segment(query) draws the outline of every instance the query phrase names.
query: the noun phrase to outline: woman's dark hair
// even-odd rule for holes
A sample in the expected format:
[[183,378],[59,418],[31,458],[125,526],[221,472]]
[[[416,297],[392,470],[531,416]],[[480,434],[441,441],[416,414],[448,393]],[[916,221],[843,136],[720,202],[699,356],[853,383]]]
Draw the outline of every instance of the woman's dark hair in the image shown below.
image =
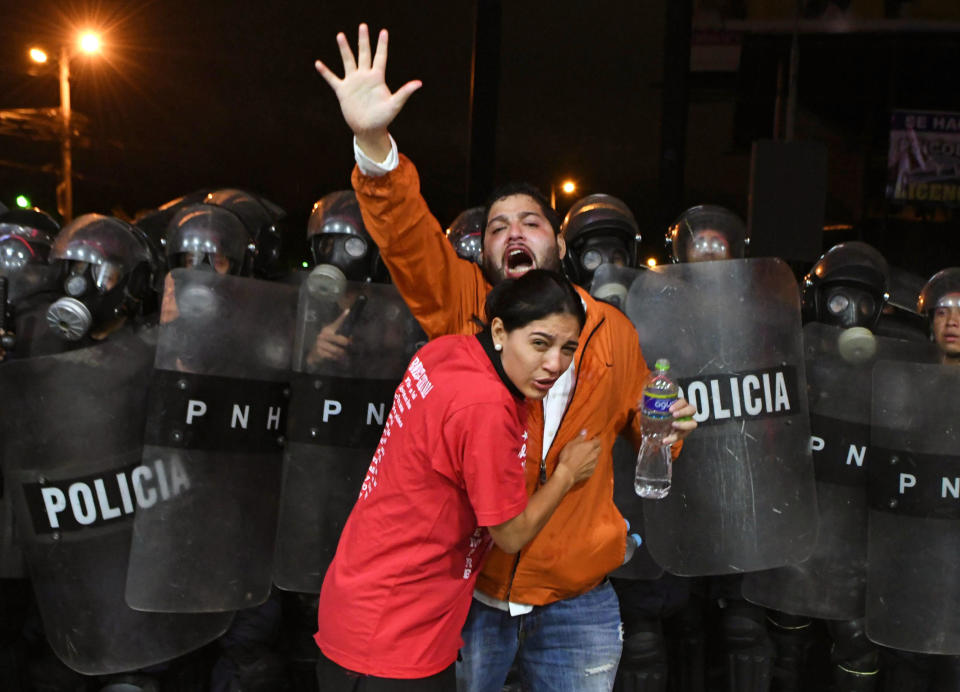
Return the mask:
[[531,184],[523,182],[513,182],[501,186],[494,191],[492,195],[488,198],[483,210],[483,218],[481,228],[481,242],[485,234],[487,223],[492,206],[500,200],[516,195],[525,195],[535,200],[541,208],[541,212],[553,229],[556,235],[560,230],[560,219],[556,211],[551,207],[549,202],[542,192]]
[[492,288],[485,301],[485,316],[488,325],[499,316],[508,332],[525,326],[531,322],[555,314],[569,314],[577,319],[580,329],[584,327],[586,316],[582,300],[570,282],[560,274],[548,270],[537,269],[529,271],[517,279],[509,279],[502,281]]

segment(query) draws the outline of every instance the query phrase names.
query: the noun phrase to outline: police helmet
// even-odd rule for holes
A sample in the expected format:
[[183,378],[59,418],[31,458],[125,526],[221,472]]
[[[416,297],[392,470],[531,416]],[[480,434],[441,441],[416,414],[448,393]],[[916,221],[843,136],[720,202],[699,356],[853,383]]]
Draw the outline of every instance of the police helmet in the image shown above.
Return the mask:
[[314,265],[330,264],[339,268],[348,280],[389,283],[389,275],[380,260],[379,251],[364,225],[359,206],[354,191],[338,191],[326,195],[314,204],[307,226],[307,239]]
[[203,203],[220,206],[236,214],[246,226],[255,246],[252,262],[252,275],[268,278],[275,278],[280,272],[280,257],[282,245],[282,225],[287,213],[282,208],[263,198],[242,190],[228,188],[209,192]]
[[743,258],[748,241],[745,225],[739,216],[725,207],[714,205],[697,205],[684,211],[670,227],[666,233],[665,243],[674,263]]
[[887,290],[890,272],[886,261],[876,249],[864,242],[850,241],[835,245],[820,257],[803,280],[802,287],[802,314],[805,322],[816,321],[843,327],[858,327],[874,328],[889,297]]
[[22,209],[8,210],[4,209],[0,216],[0,277],[7,279],[7,302],[14,306],[32,295],[57,289],[62,266],[50,262],[50,251],[59,227],[52,217],[38,209]]
[[920,292],[917,303],[917,311],[928,318],[932,318],[933,313],[943,298],[949,294],[960,293],[960,267],[951,267],[940,271],[933,275],[926,283]]
[[446,230],[446,236],[460,258],[469,260],[477,264],[481,264],[482,248],[482,233],[485,222],[485,207],[479,206],[462,211]]
[[246,276],[251,274],[254,245],[248,229],[237,215],[227,209],[215,205],[204,203],[188,205],[180,209],[171,220],[167,228],[165,248],[170,268],[182,267],[213,270],[226,274]]
[[603,263],[632,267],[637,266],[641,236],[637,223],[631,211],[622,200],[607,194],[591,194],[577,201],[568,211],[561,225],[560,232],[564,238],[567,250],[564,265],[571,280],[578,285],[589,287],[595,270]]

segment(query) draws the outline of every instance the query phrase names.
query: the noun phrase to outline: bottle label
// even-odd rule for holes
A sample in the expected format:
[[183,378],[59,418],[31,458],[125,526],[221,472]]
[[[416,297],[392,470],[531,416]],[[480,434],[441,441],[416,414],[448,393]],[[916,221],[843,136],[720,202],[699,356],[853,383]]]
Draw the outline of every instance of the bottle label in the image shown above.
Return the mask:
[[643,407],[645,415],[657,418],[667,418],[671,415],[669,411],[670,406],[677,400],[677,394],[662,394],[645,392],[643,396]]

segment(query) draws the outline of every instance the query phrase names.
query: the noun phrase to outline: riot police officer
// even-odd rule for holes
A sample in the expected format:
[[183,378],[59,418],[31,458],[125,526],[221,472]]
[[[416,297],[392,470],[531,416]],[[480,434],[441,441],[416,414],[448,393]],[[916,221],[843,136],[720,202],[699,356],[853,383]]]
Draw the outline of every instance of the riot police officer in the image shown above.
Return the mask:
[[936,273],[925,285],[921,291],[918,300],[918,311],[927,318],[931,337],[940,351],[943,364],[960,365],[960,268],[952,267]]
[[[283,215],[282,210],[244,191],[231,189],[209,192],[202,202],[183,205],[171,218],[166,229],[165,250],[171,268],[184,268],[233,276],[271,278],[277,276],[280,245],[278,224]],[[256,606],[238,610],[229,629],[216,643],[220,653],[211,670],[208,689],[218,692],[239,688],[257,690],[274,689],[283,684],[284,664],[275,648],[281,625],[282,603],[278,592],[273,590],[264,602]],[[181,287],[174,284],[174,302],[169,295],[165,300],[163,321],[168,334],[179,336],[176,318],[187,301],[176,293]],[[199,359],[185,364],[188,370],[194,368],[207,373],[211,364]],[[188,346],[184,353],[194,353],[194,349]]]
[[[725,676],[729,692],[758,692],[769,689],[772,677],[775,646],[768,631],[765,611],[743,599],[741,588],[742,577],[738,575],[726,575],[708,578],[703,586],[710,601],[720,607],[718,627],[724,658]],[[748,243],[745,225],[738,215],[723,206],[703,204],[684,210],[668,230],[664,241],[674,263],[691,263],[721,260],[742,259],[745,255]],[[695,607],[695,600],[687,608]],[[697,584],[693,591],[700,589]]]
[[48,326],[63,339],[85,345],[105,339],[112,332],[148,319],[156,312],[158,296],[158,277],[162,274],[155,249],[141,230],[117,218],[86,213],[64,227],[57,236],[50,252],[51,260],[59,263],[63,271],[62,294],[47,310]]
[[459,257],[479,264],[482,251],[482,233],[485,222],[484,207],[473,207],[460,213],[446,230],[445,234]]
[[55,352],[61,349],[62,342],[47,331],[45,315],[47,307],[54,298],[60,283],[61,264],[50,262],[50,251],[60,226],[49,215],[36,208],[9,210],[0,205],[0,278],[4,283],[0,319],[0,360]]
[[[699,581],[666,574],[656,582],[615,579],[625,629],[623,650],[617,685],[626,692],[657,692],[666,689],[668,675],[683,692],[705,689],[705,632],[702,609],[703,589]],[[726,658],[726,675],[731,692],[751,692],[768,689],[773,659],[773,646],[767,634],[763,610],[742,600],[738,577],[719,577],[708,582],[708,594],[721,604],[720,631]],[[683,212],[667,231],[666,244],[674,263],[742,258],[747,244],[745,226],[736,214],[722,207],[699,204]],[[621,243],[628,238],[630,226],[621,225],[619,233]],[[583,244],[582,257],[591,248]],[[590,207],[588,203],[583,210],[589,214]]]
[[355,193],[351,191],[338,191],[326,195],[314,204],[307,226],[307,239],[314,266],[327,264],[337,267],[343,274],[347,281],[370,281],[376,283],[389,283],[389,274],[380,259],[379,250],[365,228]]
[[[604,264],[622,267],[637,267],[641,234],[633,214],[624,202],[614,196],[605,194],[591,194],[577,201],[567,213],[562,223],[560,232],[566,243],[567,250],[564,260],[564,268],[571,281],[586,288],[591,288],[597,268]],[[593,296],[621,308],[626,297],[627,287],[615,281],[599,286],[592,287]]]
[[670,227],[667,232],[665,242],[673,262],[694,262],[725,259],[743,258],[749,243],[745,225],[738,215],[722,206],[712,205],[697,205],[684,211]]
[[[888,299],[889,271],[887,262],[875,248],[863,242],[851,241],[835,245],[820,257],[802,281],[802,315],[805,323],[816,322],[841,328],[835,350],[845,362],[858,366],[872,359],[877,349],[874,333]],[[832,641],[831,656],[833,681],[838,691],[863,692],[875,689],[878,675],[878,649],[867,638],[863,616],[851,619],[832,619],[825,621]],[[795,689],[798,684],[804,656],[810,640],[802,635],[812,624],[808,618],[770,611],[770,620],[780,632],[778,665]],[[850,546],[850,554],[858,554],[865,546]],[[850,371],[844,370],[834,374],[835,379]],[[850,588],[836,584],[837,589]]]
[[[885,647],[880,651],[883,673],[883,691],[888,692],[951,692],[960,689],[960,656],[917,652],[934,649],[920,646],[907,651]],[[960,268],[952,267],[937,272],[929,279],[920,291],[917,302],[917,312],[926,319],[931,342],[935,343],[942,365],[960,365]],[[883,623],[882,635],[878,640],[887,642],[891,630],[908,632],[918,639],[923,635],[933,640],[949,639],[957,628],[948,622],[922,620],[922,630],[918,632],[916,622],[904,623],[901,618],[894,616],[894,623]],[[908,541],[915,543],[919,540],[918,555],[924,551],[934,552],[923,543],[925,535],[913,528],[905,531]],[[919,396],[912,397],[914,401],[938,396],[929,382],[918,384],[928,389]],[[928,586],[933,603],[948,602],[949,597],[939,600],[934,597],[940,596],[936,586]],[[931,374],[935,381],[947,381],[949,388],[953,386],[941,371]],[[911,429],[904,434],[917,438]],[[923,573],[927,568],[919,565],[918,572]],[[955,648],[955,643],[950,642],[945,648]],[[917,612],[929,612],[922,605]],[[924,431],[921,436],[927,439],[931,436]],[[948,531],[953,526],[947,523]],[[948,411],[946,418],[953,414]]]

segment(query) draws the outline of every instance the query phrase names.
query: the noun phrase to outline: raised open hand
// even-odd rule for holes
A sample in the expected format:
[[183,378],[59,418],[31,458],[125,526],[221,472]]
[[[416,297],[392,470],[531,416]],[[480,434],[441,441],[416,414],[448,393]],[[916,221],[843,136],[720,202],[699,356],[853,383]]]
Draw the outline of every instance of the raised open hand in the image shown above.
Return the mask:
[[360,24],[358,32],[358,48],[356,59],[345,36],[341,31],[336,37],[344,68],[344,78],[339,78],[321,61],[317,60],[314,66],[334,91],[339,101],[345,121],[357,137],[358,146],[374,161],[382,161],[389,154],[390,146],[387,128],[403,107],[410,95],[423,85],[419,80],[409,81],[392,94],[384,81],[387,58],[388,32],[384,29],[380,31],[375,54],[371,57],[370,43],[367,24]]

